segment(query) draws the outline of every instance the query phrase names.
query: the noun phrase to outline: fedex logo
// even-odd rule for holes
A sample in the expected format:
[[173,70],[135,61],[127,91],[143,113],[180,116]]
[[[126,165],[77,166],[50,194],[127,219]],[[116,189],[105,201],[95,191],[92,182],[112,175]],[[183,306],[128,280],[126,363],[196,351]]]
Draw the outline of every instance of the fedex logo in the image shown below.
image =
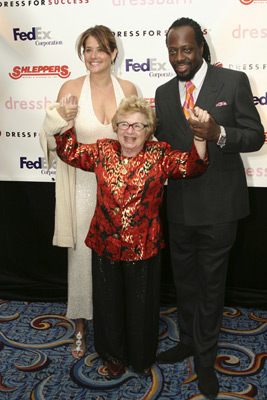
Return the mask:
[[[30,169],[47,169],[47,165],[46,161],[44,157],[38,157],[38,159],[34,161],[26,159],[28,158],[26,157],[20,157],[20,168],[23,169],[25,168]],[[56,161],[55,159],[52,163],[51,168],[56,168]]]
[[20,157],[20,167],[22,170],[25,166],[28,169],[39,169],[44,168],[46,167],[44,158],[39,157],[38,160],[34,161],[27,160],[27,157]]
[[131,70],[135,71],[133,72],[144,71],[142,72],[151,71],[166,71],[166,64],[164,61],[163,63],[157,62],[157,59],[155,58],[150,58],[152,59],[147,59],[146,62],[141,63],[133,62],[133,59],[126,59],[126,71],[128,72]]
[[254,101],[255,106],[256,105],[260,104],[261,105],[267,105],[267,93],[266,91],[265,96],[258,97],[256,96],[253,97]]
[[15,41],[19,40],[23,41],[30,40],[32,40],[51,39],[50,35],[51,31],[43,31],[41,27],[33,27],[31,31],[27,32],[20,31],[20,28],[14,28],[13,31],[14,39]]
[[27,157],[20,157],[20,169],[38,170],[42,175],[46,175],[50,177],[54,181],[55,181],[56,169],[56,159],[54,160],[53,161],[51,166],[49,170],[47,170],[47,164],[45,158],[41,157],[38,157],[38,159],[34,161],[27,159]]

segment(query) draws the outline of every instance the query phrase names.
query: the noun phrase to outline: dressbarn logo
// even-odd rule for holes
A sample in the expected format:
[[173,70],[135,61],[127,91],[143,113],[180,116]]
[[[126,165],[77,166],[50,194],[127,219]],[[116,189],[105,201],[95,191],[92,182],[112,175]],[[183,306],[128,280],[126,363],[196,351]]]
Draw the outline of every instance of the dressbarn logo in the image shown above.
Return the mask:
[[244,5],[249,5],[253,3],[257,4],[258,3],[267,3],[267,1],[265,0],[238,0]]
[[9,73],[9,75],[12,79],[17,80],[23,77],[40,77],[57,76],[63,79],[64,79],[68,78],[71,74],[70,70],[69,72],[69,67],[65,65],[61,66],[15,66],[13,69],[12,73]]
[[267,168],[260,167],[256,168],[253,168],[249,167],[250,168],[245,168],[245,172],[247,177],[251,177],[266,178],[267,176]]
[[46,95],[43,99],[37,100],[19,100],[15,99],[11,96],[5,103],[5,108],[8,110],[39,110],[46,109],[47,106],[53,102],[46,97]]
[[232,31],[232,37],[235,39],[266,39],[267,37],[267,28],[263,28],[259,29],[255,27],[256,28],[249,28],[243,27],[240,23],[237,28]]
[[191,5],[193,1],[194,0],[112,0],[112,4],[115,6],[148,6],[146,5],[153,6],[157,6],[178,5]]

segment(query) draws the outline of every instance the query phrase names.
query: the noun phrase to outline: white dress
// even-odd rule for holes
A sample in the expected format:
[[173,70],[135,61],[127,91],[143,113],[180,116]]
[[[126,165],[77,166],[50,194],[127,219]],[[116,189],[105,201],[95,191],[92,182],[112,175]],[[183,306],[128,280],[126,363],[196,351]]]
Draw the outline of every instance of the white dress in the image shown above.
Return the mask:
[[[91,264],[91,249],[87,247],[84,243],[95,208],[96,202],[96,181],[95,174],[76,169],[76,193],[75,197],[76,201],[77,231],[77,243],[75,249],[68,248],[68,294],[67,317],[73,319],[84,318],[88,320],[93,318],[92,289]],[[95,143],[97,139],[108,138],[117,138],[117,135],[113,132],[112,125],[103,125],[95,116],[92,103],[89,75],[85,79],[79,101],[79,111],[75,121],[75,127],[78,141],[82,143]],[[116,78],[112,77],[113,84],[117,105],[118,106],[121,100],[125,96]]]

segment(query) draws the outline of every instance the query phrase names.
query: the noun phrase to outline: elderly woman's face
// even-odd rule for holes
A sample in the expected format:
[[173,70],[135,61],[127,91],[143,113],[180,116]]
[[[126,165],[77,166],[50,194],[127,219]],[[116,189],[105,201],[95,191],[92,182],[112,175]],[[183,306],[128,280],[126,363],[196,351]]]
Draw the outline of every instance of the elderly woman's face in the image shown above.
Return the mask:
[[141,113],[137,112],[132,114],[126,114],[120,117],[118,123],[118,130],[117,132],[119,141],[124,155],[133,156],[140,152],[143,149],[145,141],[147,140],[147,135],[146,128],[147,124],[146,117]]

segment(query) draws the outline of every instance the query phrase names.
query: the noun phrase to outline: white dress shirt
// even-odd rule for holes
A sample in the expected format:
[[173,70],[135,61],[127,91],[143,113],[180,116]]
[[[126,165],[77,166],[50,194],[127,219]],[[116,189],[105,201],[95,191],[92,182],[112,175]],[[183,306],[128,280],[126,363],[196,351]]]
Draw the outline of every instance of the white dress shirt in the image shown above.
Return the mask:
[[[195,75],[190,81],[194,84],[195,88],[193,91],[193,96],[195,104],[196,103],[198,95],[200,91],[206,75],[208,67],[206,62],[203,58],[203,62],[202,65]],[[183,106],[186,96],[186,88],[185,86],[186,82],[184,81],[179,81],[179,88],[181,104]]]

